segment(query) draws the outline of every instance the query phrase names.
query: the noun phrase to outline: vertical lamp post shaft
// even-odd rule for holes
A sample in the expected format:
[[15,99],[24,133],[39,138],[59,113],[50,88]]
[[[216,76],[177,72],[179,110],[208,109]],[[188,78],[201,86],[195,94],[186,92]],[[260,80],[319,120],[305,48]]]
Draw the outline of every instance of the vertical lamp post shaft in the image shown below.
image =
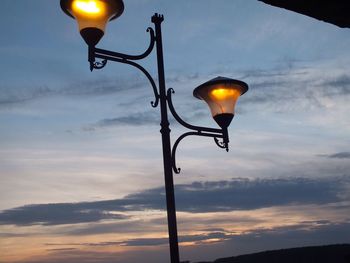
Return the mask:
[[163,155],[165,186],[166,195],[167,215],[169,239],[171,263],[180,263],[179,257],[178,238],[177,231],[176,212],[172,165],[171,156],[171,151],[170,132],[167,108],[167,99],[165,82],[164,65],[162,41],[161,24],[163,20],[163,16],[156,14],[152,17],[152,21],[155,25],[156,50],[157,52],[158,79],[159,83],[160,108],[161,118],[161,128]]

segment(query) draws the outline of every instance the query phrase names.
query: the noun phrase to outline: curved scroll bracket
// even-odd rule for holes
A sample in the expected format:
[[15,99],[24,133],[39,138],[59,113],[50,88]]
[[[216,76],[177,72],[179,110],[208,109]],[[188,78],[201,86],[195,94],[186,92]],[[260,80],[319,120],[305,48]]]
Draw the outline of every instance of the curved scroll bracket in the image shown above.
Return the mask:
[[140,60],[148,56],[152,51],[154,47],[156,41],[155,34],[153,28],[149,27],[148,27],[146,31],[149,32],[150,36],[150,42],[148,47],[142,54],[136,55],[130,55],[122,53],[116,52],[111,51],[97,48],[94,48],[93,53],[94,51],[94,57],[98,57],[100,55],[104,55],[109,57],[118,58],[129,60]]
[[216,137],[214,137],[214,140],[217,146],[221,148],[226,149],[225,143],[222,141],[221,141]]
[[178,138],[175,142],[172,149],[171,160],[172,158],[172,165],[173,171],[177,174],[179,174],[181,172],[181,168],[177,167],[176,162],[176,151],[179,144],[185,137],[194,135],[196,136],[209,137],[213,137],[217,145],[221,148],[226,148],[225,144],[221,145],[221,144],[218,140],[218,138],[224,138],[224,135],[220,134],[209,133],[205,132],[198,131],[196,132],[187,132],[178,137]]
[[[167,92],[167,98],[168,104],[170,111],[177,122],[179,122],[183,126],[194,131],[187,132],[181,135],[175,142],[172,149],[172,156],[171,154],[172,161],[172,165],[173,171],[177,174],[181,173],[181,168],[178,168],[176,164],[176,151],[179,144],[185,137],[193,135],[207,137],[212,137],[218,147],[228,150],[228,136],[227,129],[219,129],[197,126],[191,125],[185,121],[179,116],[175,110],[172,100],[172,95],[176,92],[170,87]],[[218,140],[222,138],[222,141]]]
[[198,135],[198,132],[188,132],[183,134],[175,141],[175,142],[172,149],[171,159],[172,163],[172,166],[174,173],[179,174],[181,172],[181,168],[178,168],[176,164],[176,152],[178,145],[182,139],[183,139],[188,136],[193,135]]
[[[147,30],[150,35],[150,42],[148,47],[145,52],[139,55],[131,55],[110,51],[96,48],[92,47],[89,47],[89,56],[90,68],[91,70],[96,69],[100,69],[104,67],[107,63],[107,61],[112,61],[131,65],[137,68],[146,76],[150,83],[152,87],[154,93],[155,99],[151,103],[152,107],[157,107],[159,103],[159,95],[157,87],[154,80],[148,71],[142,66],[133,60],[140,60],[148,56],[152,51],[154,47],[156,40],[154,31],[150,26]],[[95,58],[102,59],[102,62],[95,62]]]

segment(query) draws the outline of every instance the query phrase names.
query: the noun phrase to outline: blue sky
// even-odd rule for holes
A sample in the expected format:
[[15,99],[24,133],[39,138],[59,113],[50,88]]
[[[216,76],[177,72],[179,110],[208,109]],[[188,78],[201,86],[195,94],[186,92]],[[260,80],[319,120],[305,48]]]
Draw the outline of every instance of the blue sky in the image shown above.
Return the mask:
[[[146,28],[151,25],[150,18],[156,12],[164,14],[163,35],[167,86],[176,89],[173,100],[180,115],[195,125],[215,126],[206,105],[191,96],[194,87],[218,75],[239,79],[248,83],[250,90],[238,101],[235,118],[230,127],[230,153],[220,150],[210,138],[186,138],[178,148],[177,161],[183,172],[175,177],[181,259],[194,261],[207,260],[268,249],[337,243],[349,243],[350,217],[350,121],[349,117],[350,77],[348,70],[350,37],[349,30],[251,0],[220,1],[198,0],[185,1],[127,0],[124,15],[109,24],[99,47],[132,54],[142,52],[149,42]],[[86,46],[78,33],[76,23],[60,10],[59,1],[34,1],[2,0],[1,28],[0,133],[0,246],[1,262],[76,262],[76,257],[82,262],[136,262],[142,258],[145,262],[167,262],[168,254],[159,119],[159,110],[150,106],[153,94],[145,77],[127,65],[109,63],[103,70],[89,72]],[[155,54],[142,63],[152,74],[156,73]],[[172,142],[185,130],[172,121]]]

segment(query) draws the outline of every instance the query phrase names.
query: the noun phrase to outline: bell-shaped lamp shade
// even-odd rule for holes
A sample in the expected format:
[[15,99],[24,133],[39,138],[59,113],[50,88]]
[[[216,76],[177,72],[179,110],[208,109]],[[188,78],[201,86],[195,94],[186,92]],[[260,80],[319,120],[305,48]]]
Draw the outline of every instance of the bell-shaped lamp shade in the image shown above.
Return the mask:
[[122,14],[124,9],[124,5],[122,0],[61,0],[60,2],[62,10],[68,15],[76,19],[78,24],[79,30],[82,36],[86,43],[90,46],[95,46],[103,36],[104,34],[107,22],[118,17]]
[[207,103],[211,111],[213,117],[220,127],[227,128],[230,124],[234,116],[235,106],[239,96],[243,95],[248,89],[248,85],[241,81],[229,78],[221,77],[217,77],[202,84],[193,90],[193,95],[197,98],[203,100]]

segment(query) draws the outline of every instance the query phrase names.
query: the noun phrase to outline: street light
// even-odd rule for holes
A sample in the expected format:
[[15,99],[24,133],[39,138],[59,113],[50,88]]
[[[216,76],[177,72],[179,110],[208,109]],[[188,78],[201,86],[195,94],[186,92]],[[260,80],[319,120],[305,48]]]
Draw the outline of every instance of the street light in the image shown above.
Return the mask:
[[[176,165],[176,150],[181,140],[188,136],[197,135],[195,136],[212,137],[217,145],[221,148],[228,150],[229,137],[227,129],[233,118],[234,114],[234,109],[237,99],[248,90],[248,85],[241,81],[223,77],[218,77],[204,83],[196,88],[193,93],[195,97],[206,101],[211,111],[213,118],[217,122],[221,129],[196,126],[190,124],[184,121],[176,112],[172,101],[172,95],[174,92],[173,88],[166,89],[164,67],[161,25],[164,19],[163,15],[156,14],[152,16],[151,20],[154,25],[154,29],[150,27],[147,30],[150,36],[150,42],[148,47],[145,52],[139,55],[130,55],[107,50],[100,49],[95,47],[104,34],[107,22],[116,18],[121,15],[124,9],[124,5],[122,0],[60,0],[61,7],[64,12],[77,20],[80,32],[88,47],[88,60],[90,64],[90,70],[96,69],[100,69],[106,66],[108,60],[131,65],[137,68],[146,76],[152,87],[155,99],[150,103],[154,108],[160,105],[162,143],[167,212],[170,253],[171,263],[180,263],[179,257],[175,202],[173,178],[173,172],[180,173],[180,169]],[[156,47],[158,76],[158,87],[155,80],[147,70],[141,65],[135,61],[141,60],[145,58],[153,51]],[[168,109],[178,123],[190,130],[179,136],[173,145],[171,145],[168,115]]]
[[71,1],[61,1],[61,6],[64,12],[68,15],[76,19],[78,23],[79,30],[82,36],[86,43],[90,46],[95,46],[104,35],[105,29],[107,22],[114,19],[118,17],[123,13],[124,7],[122,0],[75,0]]

